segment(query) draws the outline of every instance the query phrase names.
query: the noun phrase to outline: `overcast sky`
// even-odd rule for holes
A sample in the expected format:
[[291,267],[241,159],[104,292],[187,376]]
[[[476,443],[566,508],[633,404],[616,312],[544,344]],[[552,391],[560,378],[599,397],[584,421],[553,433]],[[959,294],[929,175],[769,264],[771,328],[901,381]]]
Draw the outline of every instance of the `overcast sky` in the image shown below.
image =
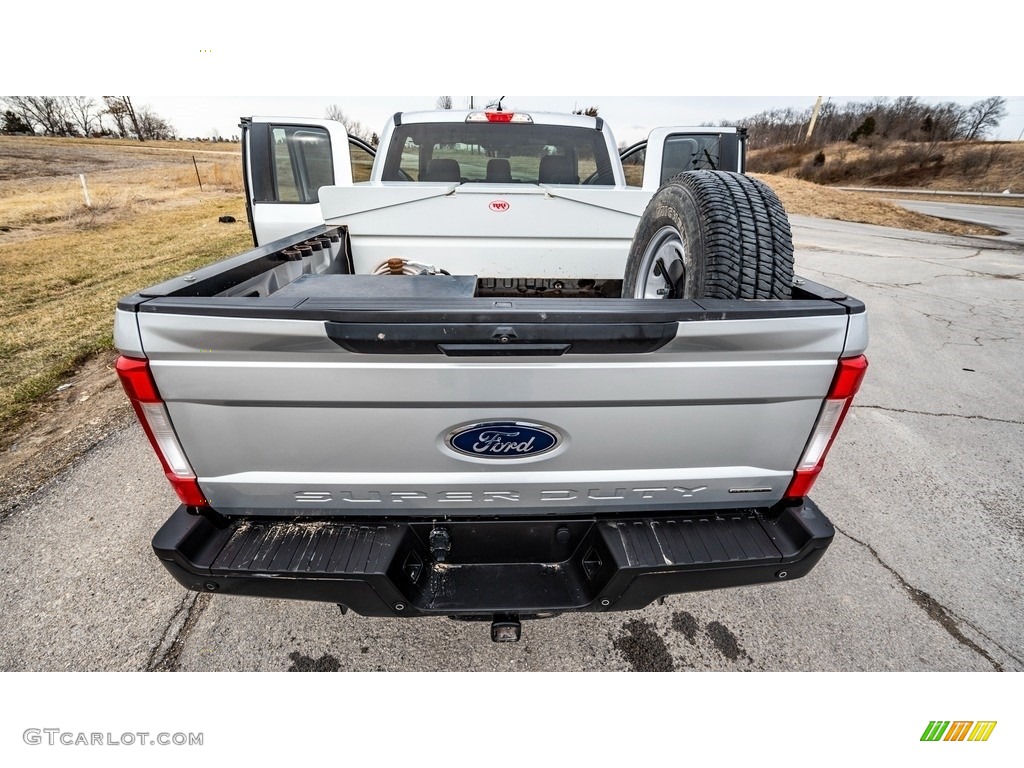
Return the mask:
[[[227,139],[238,132],[238,117],[251,115],[306,117],[324,117],[328,105],[336,104],[350,117],[362,123],[370,131],[380,132],[385,120],[397,111],[433,109],[440,93],[426,96],[343,96],[329,92],[321,96],[199,96],[189,97],[136,95],[134,101],[148,104],[174,126],[180,137],[211,137],[214,132]],[[507,109],[569,112],[577,107],[597,106],[614,131],[617,141],[631,143],[643,139],[653,127],[668,125],[698,125],[704,122],[735,121],[768,109],[789,107],[804,109],[813,106],[816,96],[740,96],[724,97],[702,96],[540,96],[506,95],[503,105]],[[1003,121],[994,138],[1017,139],[1024,126],[1024,97],[1012,97],[1007,110],[1014,115]],[[952,101],[968,104],[987,96],[921,96],[928,103]],[[825,96],[840,104],[870,99],[872,94],[858,96]],[[469,96],[452,95],[455,108],[468,107]],[[481,106],[503,93],[474,97],[476,106]]]
[[[1024,130],[1024,99],[1022,91],[1019,26],[991,21],[1005,16],[1005,6],[995,0],[971,0],[970,13],[944,14],[884,0],[861,0],[842,11],[841,22],[816,0],[733,0],[727,5],[703,4],[699,13],[682,4],[645,2],[580,11],[578,4],[517,0],[513,7],[493,2],[476,3],[464,13],[425,6],[421,0],[394,0],[356,12],[329,0],[304,0],[300,5],[266,7],[188,0],[162,5],[160,15],[142,14],[137,0],[97,0],[84,5],[17,4],[6,10],[0,44],[1,91],[8,94],[52,94],[127,93],[169,120],[180,136],[234,135],[239,116],[258,114],[319,117],[334,103],[375,132],[394,111],[432,108],[438,95],[449,94],[462,107],[471,91],[485,101],[505,94],[508,108],[560,110],[597,105],[621,142],[641,139],[652,126],[736,120],[776,107],[810,108],[819,92],[856,94],[830,97],[837,102],[913,94],[929,102],[952,100],[965,103],[1000,94],[1011,100],[997,137],[1016,140]],[[975,96],[938,96],[949,93],[979,94]]]

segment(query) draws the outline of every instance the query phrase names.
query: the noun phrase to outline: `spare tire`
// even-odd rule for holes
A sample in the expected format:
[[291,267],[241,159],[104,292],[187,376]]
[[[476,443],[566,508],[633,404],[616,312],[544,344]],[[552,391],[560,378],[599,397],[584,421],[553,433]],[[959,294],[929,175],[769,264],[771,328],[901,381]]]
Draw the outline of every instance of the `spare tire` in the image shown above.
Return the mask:
[[668,298],[791,299],[793,272],[793,245],[789,221],[780,200],[766,184],[743,174],[721,171],[689,171],[673,177],[656,192],[643,213],[634,236],[627,261],[622,294],[625,298]]

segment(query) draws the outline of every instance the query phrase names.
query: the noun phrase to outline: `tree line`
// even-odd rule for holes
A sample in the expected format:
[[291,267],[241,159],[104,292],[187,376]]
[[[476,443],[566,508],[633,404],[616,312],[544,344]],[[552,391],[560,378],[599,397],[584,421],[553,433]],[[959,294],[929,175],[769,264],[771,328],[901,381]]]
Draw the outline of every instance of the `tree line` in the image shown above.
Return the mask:
[[[856,142],[876,138],[928,142],[980,140],[989,137],[1006,115],[1006,98],[995,96],[967,105],[950,102],[930,104],[913,95],[894,98],[880,97],[869,101],[840,104],[828,101],[820,109],[809,144],[815,146],[844,141]],[[147,105],[136,106],[128,96],[104,96],[99,100],[86,96],[0,96],[0,133],[62,136],[131,138],[139,141],[177,138],[172,124]],[[801,110],[791,108],[767,110],[739,121],[722,121],[721,125],[734,124],[747,129],[750,149],[755,149],[804,143],[813,108]],[[377,135],[358,121],[350,118],[336,105],[330,105],[326,116],[344,123],[349,133],[376,145]],[[454,102],[449,95],[437,99],[438,108],[451,109]],[[576,113],[597,114],[597,107],[591,107]]]
[[129,96],[103,96],[100,102],[90,96],[0,96],[2,107],[0,134],[41,134],[47,136],[76,137],[114,137],[140,140],[176,139],[174,127],[147,105],[135,106]]
[[[949,102],[930,104],[915,96],[905,96],[892,99],[882,96],[869,101],[840,104],[829,101],[822,104],[808,145],[815,146],[844,141],[857,142],[863,139],[877,138],[915,142],[966,141],[985,139],[998,127],[1002,118],[1006,116],[1006,98],[990,97],[968,105]],[[737,125],[748,130],[750,149],[798,144],[805,141],[813,110],[809,107],[801,111],[793,108],[767,110],[744,120],[721,123]]]

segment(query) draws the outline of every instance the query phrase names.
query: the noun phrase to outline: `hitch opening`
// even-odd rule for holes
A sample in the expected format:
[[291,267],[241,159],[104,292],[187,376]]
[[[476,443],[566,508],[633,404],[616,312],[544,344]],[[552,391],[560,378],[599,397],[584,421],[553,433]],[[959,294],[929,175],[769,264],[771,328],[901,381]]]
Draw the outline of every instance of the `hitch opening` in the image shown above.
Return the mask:
[[493,617],[491,628],[491,638],[493,642],[518,642],[521,638],[522,631],[521,622],[518,615],[502,615]]

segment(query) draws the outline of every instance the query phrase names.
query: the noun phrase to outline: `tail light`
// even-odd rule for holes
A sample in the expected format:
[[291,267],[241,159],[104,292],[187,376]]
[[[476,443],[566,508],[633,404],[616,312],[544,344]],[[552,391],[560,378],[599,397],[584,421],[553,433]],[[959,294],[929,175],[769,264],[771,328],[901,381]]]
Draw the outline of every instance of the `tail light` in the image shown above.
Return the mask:
[[807,495],[822,469],[827,455],[864,377],[868,364],[866,357],[862,356],[840,360],[836,373],[820,412],[814,429],[797,466],[792,480],[785,494],[785,498],[801,498]]
[[147,361],[120,356],[116,362],[116,371],[143,428],[162,464],[165,474],[182,502],[191,506],[208,506],[208,502],[200,489],[195,475],[174,432],[165,406],[159,395]]

